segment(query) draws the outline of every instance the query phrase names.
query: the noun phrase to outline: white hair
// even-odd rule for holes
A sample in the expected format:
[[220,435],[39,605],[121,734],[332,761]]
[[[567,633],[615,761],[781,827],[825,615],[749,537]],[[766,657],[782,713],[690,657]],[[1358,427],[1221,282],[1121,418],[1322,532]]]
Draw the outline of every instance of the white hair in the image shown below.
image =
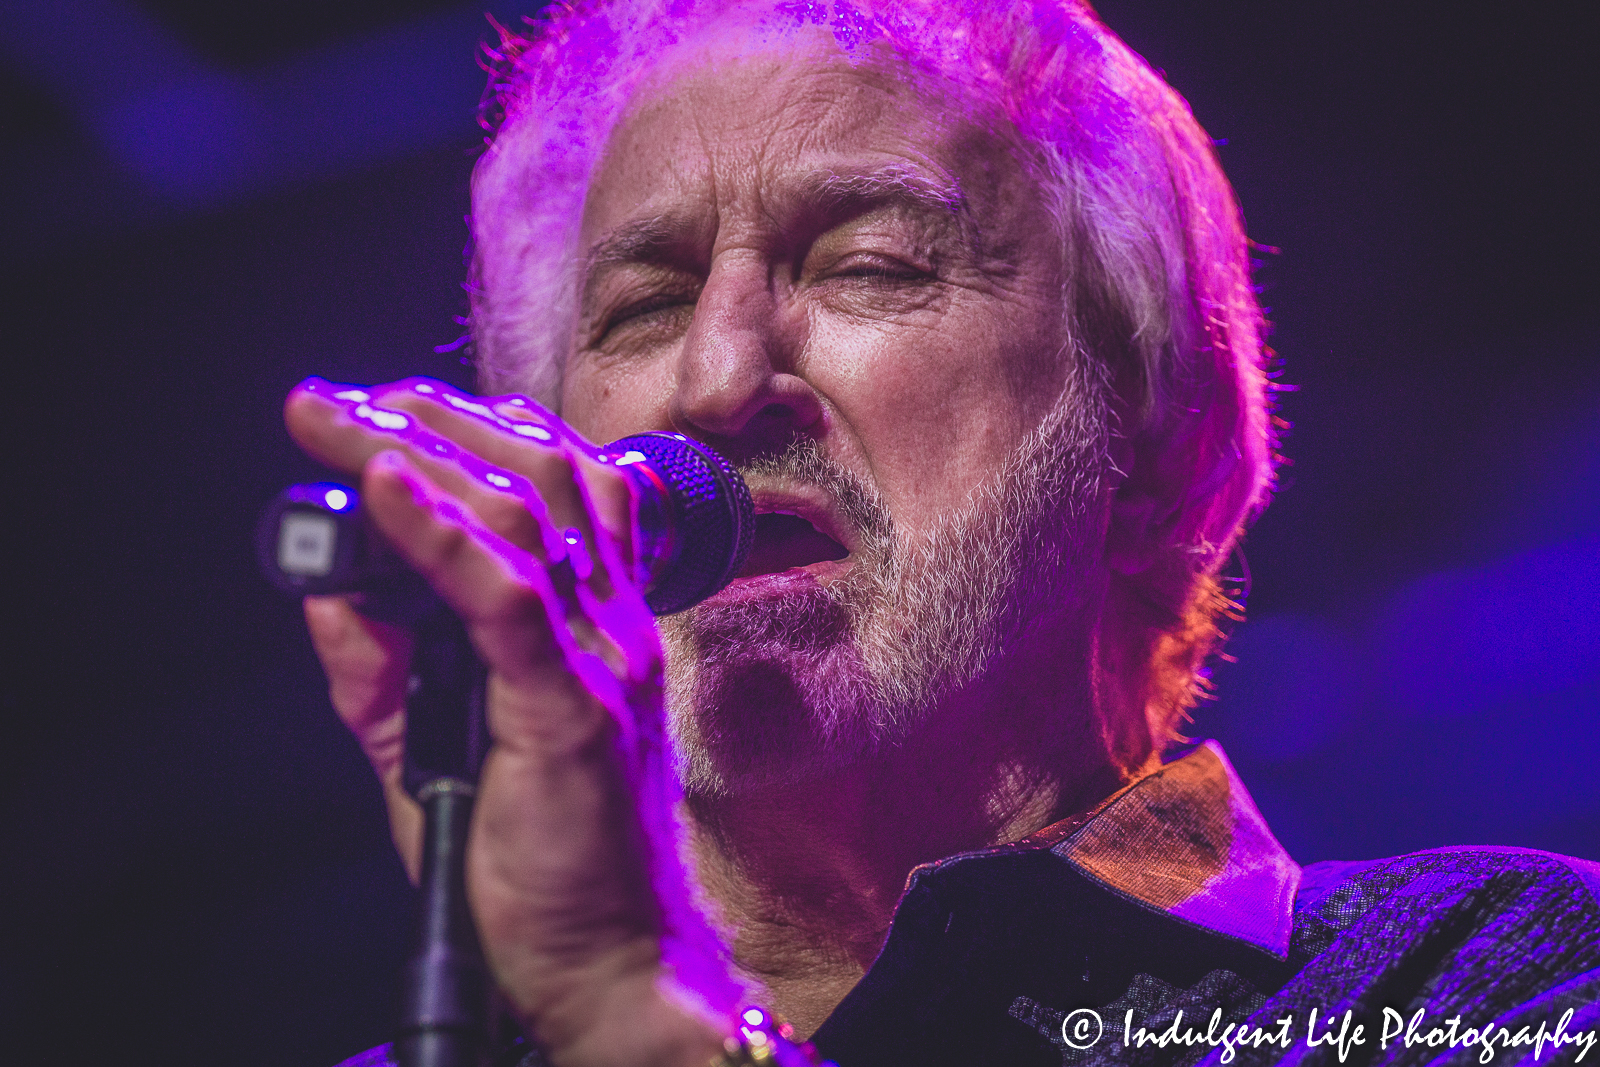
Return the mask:
[[982,104],[997,106],[1015,127],[1028,166],[1041,184],[1061,244],[1067,282],[1062,296],[1071,352],[1096,364],[1093,376],[1115,392],[1113,433],[1153,442],[1163,477],[1183,486],[1169,558],[1122,591],[1126,609],[1145,620],[1150,661],[1172,675],[1151,715],[1154,732],[1170,735],[1194,695],[1204,658],[1220,639],[1213,617],[1228,606],[1214,578],[1241,532],[1269,495],[1275,460],[1263,320],[1250,279],[1242,217],[1209,140],[1180,96],[1077,0],[582,0],[546,12],[525,35],[503,33],[485,102],[493,139],[473,178],[472,328],[478,366],[487,389],[524,392],[556,408],[577,331],[581,209],[606,142],[636,89],[674,45],[732,25],[780,35],[812,24],[829,27],[843,50],[867,61],[887,53],[910,68],[956,83]]

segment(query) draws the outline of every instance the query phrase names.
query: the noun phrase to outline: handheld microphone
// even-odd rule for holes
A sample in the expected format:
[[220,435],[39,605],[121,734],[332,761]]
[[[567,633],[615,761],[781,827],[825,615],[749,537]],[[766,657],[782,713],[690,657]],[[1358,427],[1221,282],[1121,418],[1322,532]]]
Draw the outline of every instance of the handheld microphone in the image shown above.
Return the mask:
[[[755,521],[750,491],[732,464],[705,444],[678,434],[654,432],[622,438],[605,447],[600,457],[628,477],[635,490],[640,540],[634,551],[645,575],[645,602],[657,616],[683,611],[720,590],[738,574],[751,550]],[[367,593],[382,615],[404,617],[421,613],[407,608],[432,597],[424,584],[385,543],[362,515],[358,490],[337,482],[291,485],[268,506],[257,529],[257,558],[263,572],[280,590],[295,596],[347,593]]]
[[[465,894],[464,858],[479,770],[488,746],[485,669],[473,651],[461,621],[384,540],[363,516],[357,489],[335,482],[291,485],[269,505],[258,524],[256,550],[261,569],[277,588],[292,595],[360,593],[362,614],[412,626],[417,640],[407,692],[404,787],[423,808],[424,828],[416,947],[405,968],[393,1055],[401,1067],[478,1067],[488,1048],[486,1012],[490,984]],[[658,616],[685,610],[721,589],[739,573],[751,551],[755,520],[750,490],[730,463],[707,446],[678,434],[648,433],[614,441],[599,456],[629,479],[635,492],[639,542],[635,548],[647,605]]]

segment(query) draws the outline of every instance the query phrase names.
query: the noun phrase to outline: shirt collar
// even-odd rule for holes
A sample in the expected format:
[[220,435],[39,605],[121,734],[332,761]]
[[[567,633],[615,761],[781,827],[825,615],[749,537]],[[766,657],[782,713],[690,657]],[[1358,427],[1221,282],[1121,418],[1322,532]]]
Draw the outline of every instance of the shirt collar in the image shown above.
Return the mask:
[[1277,841],[1218,743],[1207,740],[1107,799],[1093,811],[1047,827],[1020,844],[1047,848],[1091,879],[1124,896],[1195,925],[1260,947],[1281,959],[1287,955],[1292,924],[1292,906],[1302,872]]

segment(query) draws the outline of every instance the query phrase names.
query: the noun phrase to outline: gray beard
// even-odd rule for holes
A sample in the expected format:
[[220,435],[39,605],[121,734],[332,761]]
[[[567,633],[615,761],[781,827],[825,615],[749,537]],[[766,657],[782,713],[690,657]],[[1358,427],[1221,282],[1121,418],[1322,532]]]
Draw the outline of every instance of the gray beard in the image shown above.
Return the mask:
[[914,541],[897,530],[875,489],[822,455],[814,440],[798,440],[782,455],[761,458],[741,469],[751,485],[811,483],[831,494],[861,540],[852,569],[832,583],[762,601],[700,606],[660,621],[667,662],[667,711],[685,791],[692,796],[723,796],[841,768],[904,739],[935,714],[941,699],[982,677],[1035,618],[1081,609],[1098,546],[1094,507],[1108,471],[1105,413],[1092,389],[1071,389],[964,507]]

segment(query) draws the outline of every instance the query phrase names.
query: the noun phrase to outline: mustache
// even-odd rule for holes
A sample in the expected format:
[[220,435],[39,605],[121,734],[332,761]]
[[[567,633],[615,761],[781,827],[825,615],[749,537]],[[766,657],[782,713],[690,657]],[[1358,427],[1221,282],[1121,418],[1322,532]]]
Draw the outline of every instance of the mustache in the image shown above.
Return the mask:
[[814,486],[830,496],[836,503],[842,517],[853,526],[867,544],[886,545],[892,539],[894,528],[889,512],[878,490],[865,479],[826,455],[814,438],[792,438],[783,451],[757,456],[736,466],[752,490],[769,486],[774,488],[804,484]]

